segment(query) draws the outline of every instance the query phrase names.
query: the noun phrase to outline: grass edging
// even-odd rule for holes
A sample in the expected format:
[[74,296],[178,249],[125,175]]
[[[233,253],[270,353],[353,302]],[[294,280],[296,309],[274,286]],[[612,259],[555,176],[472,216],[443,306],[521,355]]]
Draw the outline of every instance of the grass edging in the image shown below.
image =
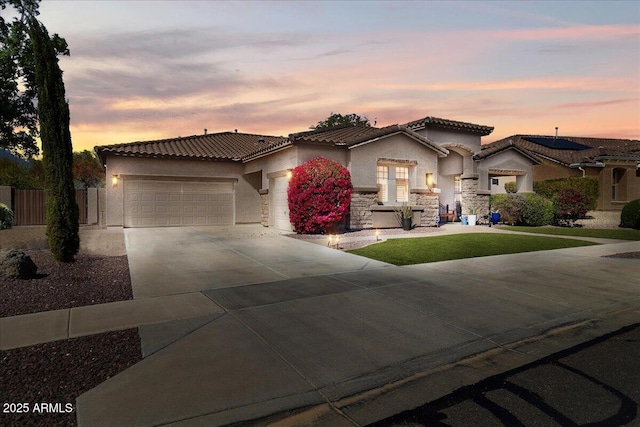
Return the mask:
[[629,240],[636,241],[640,240],[640,230],[624,229],[592,229],[588,228],[544,226],[545,227],[516,226],[500,226],[499,228],[504,230],[522,232],[537,234],[584,237],[623,240]]
[[384,242],[367,246],[363,248],[354,249],[347,252],[400,266],[469,258],[558,249],[597,245],[597,243],[573,239],[512,234],[466,233],[462,234],[415,238],[390,239]]

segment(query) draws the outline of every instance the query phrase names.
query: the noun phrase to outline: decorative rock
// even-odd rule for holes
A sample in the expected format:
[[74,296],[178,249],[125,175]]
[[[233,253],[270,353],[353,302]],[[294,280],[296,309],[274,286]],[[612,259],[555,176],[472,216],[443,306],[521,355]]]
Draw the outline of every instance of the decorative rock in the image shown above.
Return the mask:
[[22,251],[14,250],[9,250],[8,252],[0,253],[0,276],[11,278],[17,278],[26,279],[35,276],[38,268],[31,258]]

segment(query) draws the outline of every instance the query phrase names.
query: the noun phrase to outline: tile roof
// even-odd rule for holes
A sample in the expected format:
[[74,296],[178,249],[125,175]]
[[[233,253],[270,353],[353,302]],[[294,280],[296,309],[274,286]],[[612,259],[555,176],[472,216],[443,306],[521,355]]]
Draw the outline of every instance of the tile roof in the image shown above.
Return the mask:
[[349,147],[362,143],[398,133],[404,133],[433,149],[441,155],[448,155],[448,150],[437,145],[404,126],[394,125],[382,128],[348,125],[326,129],[310,131],[292,134],[288,137],[276,136],[263,136],[259,135],[233,132],[225,132],[149,141],[143,141],[101,146],[96,146],[94,149],[104,164],[106,155],[146,157],[181,158],[187,159],[249,161],[258,157],[265,155],[296,143],[305,143]]
[[104,156],[109,154],[123,156],[184,158],[208,160],[238,160],[252,153],[285,145],[288,140],[284,137],[269,136],[232,132],[222,132],[208,134],[149,141],[134,142],[96,147],[94,148],[104,163]]
[[322,144],[341,145],[351,147],[369,141],[399,133],[404,133],[417,140],[421,143],[433,149],[442,155],[448,154],[448,150],[436,144],[405,126],[396,124],[381,128],[366,126],[359,126],[347,125],[293,134],[288,137],[292,142],[315,143]]
[[436,127],[453,130],[477,134],[484,136],[489,135],[494,129],[494,127],[464,122],[445,119],[429,116],[428,116],[421,119],[412,121],[406,124],[405,126],[413,130],[418,130],[423,129],[426,127]]
[[483,146],[481,151],[473,158],[479,160],[486,158],[509,147],[514,146],[535,156],[551,159],[566,166],[579,163],[593,163],[604,158],[614,157],[640,160],[640,141],[623,139],[581,137],[563,136],[562,139],[571,141],[589,148],[580,150],[554,149],[529,140],[535,138],[544,138],[553,139],[553,136],[539,135],[514,135]]

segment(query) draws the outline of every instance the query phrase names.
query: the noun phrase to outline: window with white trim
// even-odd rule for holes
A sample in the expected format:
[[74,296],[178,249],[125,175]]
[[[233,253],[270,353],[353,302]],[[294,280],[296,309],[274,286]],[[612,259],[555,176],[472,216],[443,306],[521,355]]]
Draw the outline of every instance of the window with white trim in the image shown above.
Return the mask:
[[405,166],[385,165],[377,165],[377,172],[378,202],[409,202],[409,167]]
[[387,202],[388,200],[389,171],[389,167],[387,166],[377,165],[377,175],[378,197],[378,202]]
[[397,166],[395,169],[396,198],[396,202],[409,202],[409,172],[408,167],[404,167]]

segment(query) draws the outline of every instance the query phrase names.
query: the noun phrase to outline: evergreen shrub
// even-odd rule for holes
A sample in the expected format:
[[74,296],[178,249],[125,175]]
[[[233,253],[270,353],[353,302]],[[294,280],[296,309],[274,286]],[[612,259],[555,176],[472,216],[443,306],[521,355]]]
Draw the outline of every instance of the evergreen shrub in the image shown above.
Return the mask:
[[623,208],[621,212],[621,220],[620,227],[640,229],[640,199],[636,199],[626,204]]
[[525,196],[524,204],[522,208],[520,222],[521,220],[522,225],[531,226],[540,226],[552,224],[554,216],[554,206],[552,201],[545,197],[534,193],[527,193]]

